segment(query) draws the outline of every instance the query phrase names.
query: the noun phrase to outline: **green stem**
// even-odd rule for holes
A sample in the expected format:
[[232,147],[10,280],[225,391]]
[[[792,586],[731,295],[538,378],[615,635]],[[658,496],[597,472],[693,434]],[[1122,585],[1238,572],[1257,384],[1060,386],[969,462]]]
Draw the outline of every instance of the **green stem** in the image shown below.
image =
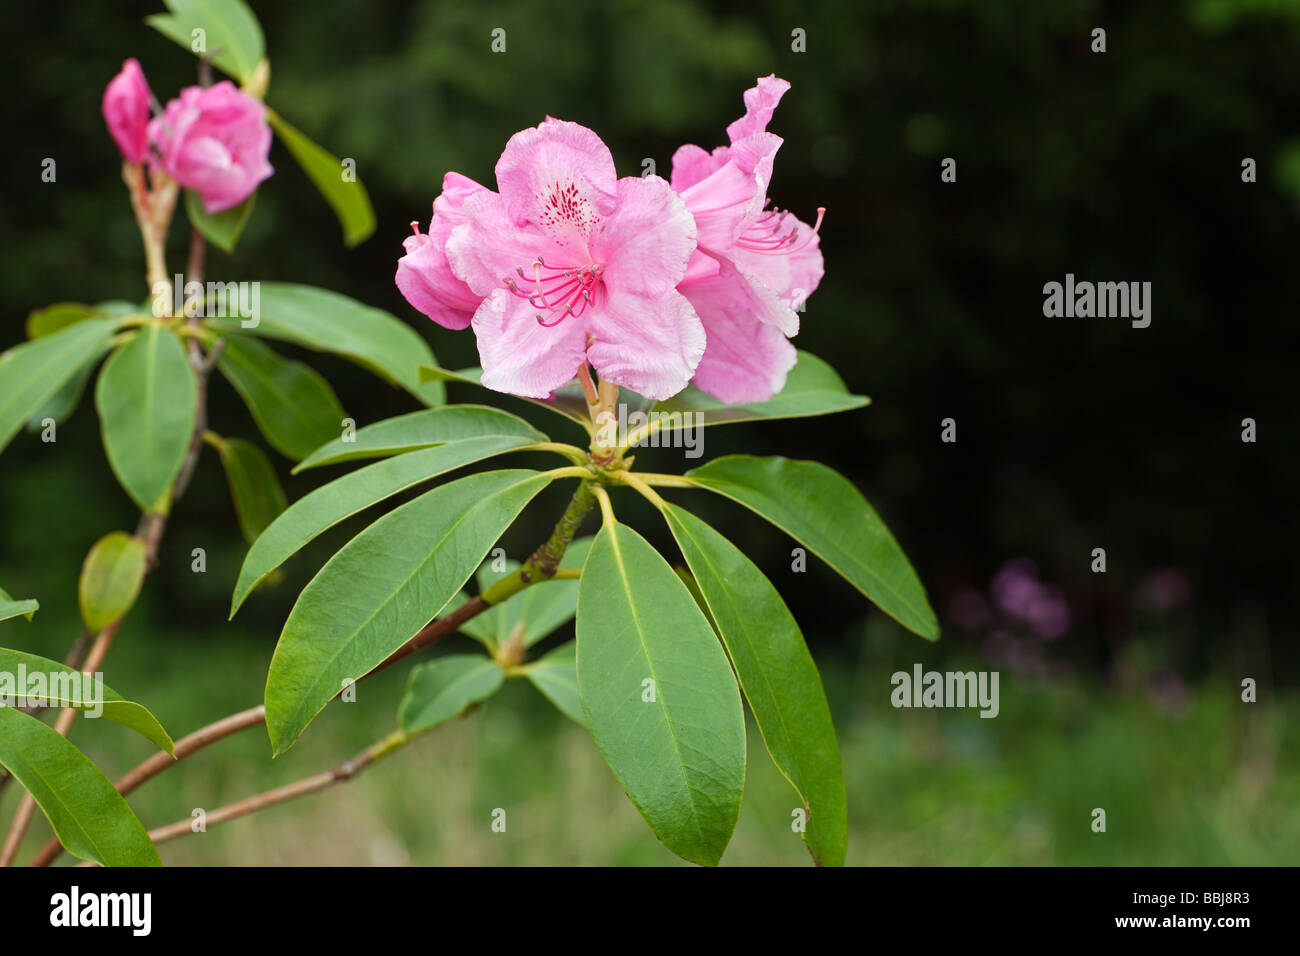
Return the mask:
[[574,537],[581,522],[596,502],[592,481],[585,480],[580,483],[564,513],[557,523],[551,535],[518,570],[497,582],[482,593],[481,597],[489,605],[499,604],[531,584],[554,577],[565,552]]
[[641,482],[647,485],[654,486],[693,488],[700,487],[697,483],[688,477],[676,475],[638,472],[637,476]]
[[522,446],[513,450],[522,452],[533,451],[553,452],[567,458],[576,465],[585,467],[588,462],[587,453],[575,446],[563,443],[551,442],[539,442]]

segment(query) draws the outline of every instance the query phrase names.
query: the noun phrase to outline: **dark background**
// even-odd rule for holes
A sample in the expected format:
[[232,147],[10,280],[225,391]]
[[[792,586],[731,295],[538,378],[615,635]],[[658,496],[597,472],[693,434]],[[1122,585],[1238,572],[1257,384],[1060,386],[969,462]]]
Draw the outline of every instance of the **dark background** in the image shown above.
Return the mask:
[[[665,176],[677,144],[719,145],[755,77],[773,71],[793,82],[772,126],[784,138],[771,199],[805,217],[825,204],[826,279],[809,303],[797,345],[828,358],[872,407],[835,418],[716,429],[706,434],[707,457],[738,449],[819,459],[844,470],[884,515],[913,560],[943,618],[946,597],[965,587],[981,588],[1008,557],[1026,556],[1068,592],[1073,627],[1055,652],[1103,672],[1133,629],[1132,595],[1146,574],[1168,566],[1186,571],[1193,592],[1170,663],[1194,677],[1251,630],[1268,636],[1269,664],[1289,680],[1296,676],[1292,374],[1297,342],[1293,277],[1300,173],[1300,4],[1196,3],[766,3],[626,2],[417,4],[326,1],[309,4],[256,3],[273,65],[269,102],[334,153],[354,157],[378,212],[378,232],[355,251],[343,248],[330,212],[281,146],[237,255],[210,252],[209,278],[285,280],[323,285],[394,312],[423,332],[447,367],[477,364],[472,335],[440,330],[407,307],[391,280],[409,220],[426,218],[448,168],[486,182],[508,135],[551,114],[595,127],[627,176],[651,156]],[[124,56],[136,55],[161,99],[194,80],[193,59],[140,23],[159,3],[8,5],[7,193],[0,217],[0,313],[6,345],[20,341],[26,312],[51,301],[140,297],[142,254],[97,103]],[[34,594],[66,585],[87,545],[111,526],[131,526],[132,510],[106,469],[88,400],[67,427],[55,462],[33,435],[19,438],[0,460],[0,565]],[[1081,279],[1153,282],[1153,324],[1139,331],[1122,320],[1044,319],[1041,286],[1069,272]],[[855,640],[865,608],[856,593],[816,568],[813,587],[788,586],[787,598],[814,641],[827,647]],[[239,560],[215,458],[176,517],[168,540],[209,539]],[[412,409],[411,400],[342,362],[311,356],[361,422]],[[697,502],[768,569],[788,564],[788,542],[724,504]],[[225,606],[224,580],[207,592],[162,571],[173,597],[159,611],[216,622]],[[222,382],[214,395],[216,430],[254,437],[234,394]],[[296,587],[250,606],[273,632]],[[525,550],[551,519],[536,507],[514,544]],[[1090,550],[1107,548],[1108,574],[1090,574]],[[940,159],[957,158],[958,182],[940,183]],[[940,419],[957,419],[958,443],[940,443]],[[489,51],[491,27],[507,29],[507,54]],[[1089,52],[1092,27],[1107,29],[1107,53]],[[40,161],[58,160],[57,184],[39,182]],[[185,230],[173,228],[171,262],[182,264]],[[1257,419],[1258,443],[1241,443],[1241,419]],[[1257,160],[1259,182],[1241,183],[1241,159]],[[790,52],[792,28],[807,31],[807,53]],[[285,475],[291,498],[313,486]]]

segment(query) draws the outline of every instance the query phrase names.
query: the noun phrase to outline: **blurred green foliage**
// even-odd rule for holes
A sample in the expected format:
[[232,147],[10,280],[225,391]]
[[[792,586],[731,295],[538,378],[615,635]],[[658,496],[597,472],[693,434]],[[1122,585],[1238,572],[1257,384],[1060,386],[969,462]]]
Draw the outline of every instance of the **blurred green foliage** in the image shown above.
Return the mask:
[[[1101,689],[1090,682],[1031,685],[1003,682],[1000,717],[985,721],[975,711],[891,710],[888,701],[890,667],[911,667],[910,638],[889,624],[871,635],[877,646],[894,644],[894,664],[878,656],[828,665],[825,676],[840,735],[849,799],[850,865],[1289,865],[1300,837],[1300,712],[1294,699],[1280,707],[1241,708],[1230,686],[1206,685],[1171,710],[1132,688]],[[682,862],[658,844],[601,760],[588,734],[557,713],[526,681],[513,681],[482,708],[323,793],[165,844],[160,850],[168,865],[674,865]],[[358,686],[357,702],[330,707],[292,753],[270,762],[261,729],[248,730],[168,771],[132,795],[132,805],[149,827],[161,825],[336,766],[391,730],[404,676],[390,672]],[[241,644],[221,649],[214,668],[211,648],[194,646],[191,628],[160,633],[180,650],[164,658],[136,643],[114,665],[147,684],[156,714],[169,726],[191,728],[211,709],[230,713],[248,704],[244,685],[258,681],[266,660]],[[747,788],[735,837],[723,865],[807,865],[807,854],[791,826],[795,797],[766,754],[751,721]],[[148,744],[101,720],[78,730],[78,742],[113,775],[148,755]],[[37,820],[23,854],[33,852],[50,836],[44,820]],[[1093,808],[1106,809],[1106,834],[1091,832]],[[490,829],[496,808],[506,810],[506,833]],[[473,643],[461,637],[447,651],[469,652]],[[10,792],[0,804],[1,815],[15,804]]]

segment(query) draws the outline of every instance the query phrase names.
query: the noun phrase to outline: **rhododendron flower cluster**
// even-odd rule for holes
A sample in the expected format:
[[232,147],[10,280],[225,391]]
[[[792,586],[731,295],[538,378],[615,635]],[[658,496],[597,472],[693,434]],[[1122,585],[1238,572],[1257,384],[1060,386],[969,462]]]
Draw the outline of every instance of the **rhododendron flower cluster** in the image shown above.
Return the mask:
[[152,94],[138,62],[130,58],[105,90],[101,108],[108,128],[128,163],[149,163],[152,172],[164,174],[197,193],[208,213],[216,213],[241,204],[273,171],[268,159],[272,136],[263,103],[224,80],[209,87],[191,86],[167,103],[161,114],[150,119]]
[[544,399],[589,365],[604,379],[656,400],[676,394],[690,382],[725,402],[765,401],[781,389],[797,354],[788,339],[799,331],[798,313],[824,273],[817,236],[822,210],[813,226],[769,205],[768,190],[781,138],[766,129],[788,82],[769,75],[745,94],[746,114],[728,127],[729,145],[709,151],[685,145],[674,154],[671,182],[656,176],[617,178],[610,151],[592,129],[551,118],[510,138],[496,167],[497,192],[455,172],[447,173],[427,233],[415,223],[397,267],[396,285],[413,306],[446,328],[475,330],[486,387]]

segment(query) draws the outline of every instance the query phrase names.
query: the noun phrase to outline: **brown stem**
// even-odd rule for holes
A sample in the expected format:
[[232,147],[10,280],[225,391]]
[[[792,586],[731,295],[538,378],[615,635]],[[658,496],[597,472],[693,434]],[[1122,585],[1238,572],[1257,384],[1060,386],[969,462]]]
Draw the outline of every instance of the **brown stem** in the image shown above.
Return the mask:
[[[379,757],[403,744],[407,739],[399,733],[375,745],[333,770],[234,803],[206,815],[205,821],[215,825],[297,797],[312,794],[352,776]],[[583,480],[546,543],[538,548],[516,575],[520,578],[510,594],[537,581],[553,577],[566,549],[595,500],[591,483]],[[445,616],[431,622],[360,679],[377,673],[417,651],[433,644],[458,630],[460,626],[492,605],[479,594]],[[176,761],[240,729],[265,721],[265,710],[260,706],[222,719],[188,736],[176,745]],[[123,796],[174,763],[164,752],[153,756],[120,779],[115,786]],[[165,842],[192,832],[192,820],[186,819],[149,832],[155,843]],[[33,860],[32,865],[48,865],[61,854],[62,848],[56,839],[47,844]]]
[[[309,795],[350,779],[381,757],[404,743],[404,738],[395,735],[370,747],[331,770],[237,801],[205,814],[204,825],[217,825],[299,797]],[[157,845],[194,832],[192,819],[183,819],[148,832],[150,837]]]
[[368,677],[383,670],[413,653],[431,645],[458,630],[462,624],[490,607],[480,596],[475,596],[454,611],[444,617],[432,621],[363,677]]
[[[265,722],[265,708],[260,705],[208,724],[175,744],[175,761],[165,752],[156,753],[117,781],[114,787],[124,796],[184,757],[237,731]],[[476,596],[450,614],[431,622],[386,659],[361,678],[377,673],[414,652],[430,645],[456,631],[463,623],[489,607],[481,598]],[[55,837],[42,848],[30,865],[47,866],[62,854],[64,848]],[[315,792],[309,788],[301,793]],[[189,821],[179,821],[187,826]],[[283,799],[301,794],[295,793]]]
[[[136,188],[143,183],[131,175],[142,176],[140,169],[127,163],[124,170],[136,209],[149,261],[150,280],[170,283],[161,256],[167,228],[170,223],[176,196],[175,183],[165,178],[143,205],[136,199]],[[196,420],[188,451],[173,485],[172,506],[184,494],[194,473],[203,444],[203,435],[207,425],[207,382],[222,344],[220,340],[205,358],[195,339],[190,340],[190,355],[197,381]],[[34,814],[36,801],[28,792],[20,802],[0,854],[0,867],[11,865]],[[145,512],[137,525],[136,537],[145,543],[146,575],[157,565],[159,548],[166,528],[167,513]],[[121,618],[99,633],[82,667],[83,672],[92,674],[98,671],[121,622]],[[192,274],[200,274],[203,267],[203,240],[192,237],[189,266]],[[80,711],[74,708],[64,708],[55,725],[55,730],[65,737]],[[197,326],[198,316],[190,316],[188,322]]]
[[[176,743],[176,759],[162,751],[154,755],[117,781],[115,787],[124,796],[184,757],[239,730],[265,722],[265,709],[260,705],[211,723]],[[430,623],[362,678],[375,674],[411,654],[455,632],[463,623],[489,607],[480,597],[476,596],[450,614]],[[33,866],[49,866],[64,850],[56,837],[48,842],[31,862]],[[309,789],[302,793],[315,792]]]
[[[66,656],[64,662],[65,667],[78,668],[89,644],[91,636],[89,632],[83,629]],[[19,710],[30,716],[38,715],[45,710],[49,709],[49,705],[38,703],[24,706]],[[7,776],[0,780],[0,792],[2,792],[5,785],[12,778]]]
[[[0,866],[11,866],[35,811],[35,801],[30,792],[24,794],[17,809],[3,847],[0,851]],[[83,673],[93,676],[99,669],[121,623],[121,618],[98,634],[82,667]],[[79,711],[74,708],[65,708],[61,712],[54,728],[61,736],[66,736]]]
[[[174,747],[175,757],[161,751],[147,759],[116,781],[115,787],[124,797],[178,761],[216,742],[242,730],[265,723],[265,706],[259,706],[234,714],[201,728],[176,742]],[[30,866],[48,866],[63,853],[64,849],[57,837],[51,839],[31,862]]]

